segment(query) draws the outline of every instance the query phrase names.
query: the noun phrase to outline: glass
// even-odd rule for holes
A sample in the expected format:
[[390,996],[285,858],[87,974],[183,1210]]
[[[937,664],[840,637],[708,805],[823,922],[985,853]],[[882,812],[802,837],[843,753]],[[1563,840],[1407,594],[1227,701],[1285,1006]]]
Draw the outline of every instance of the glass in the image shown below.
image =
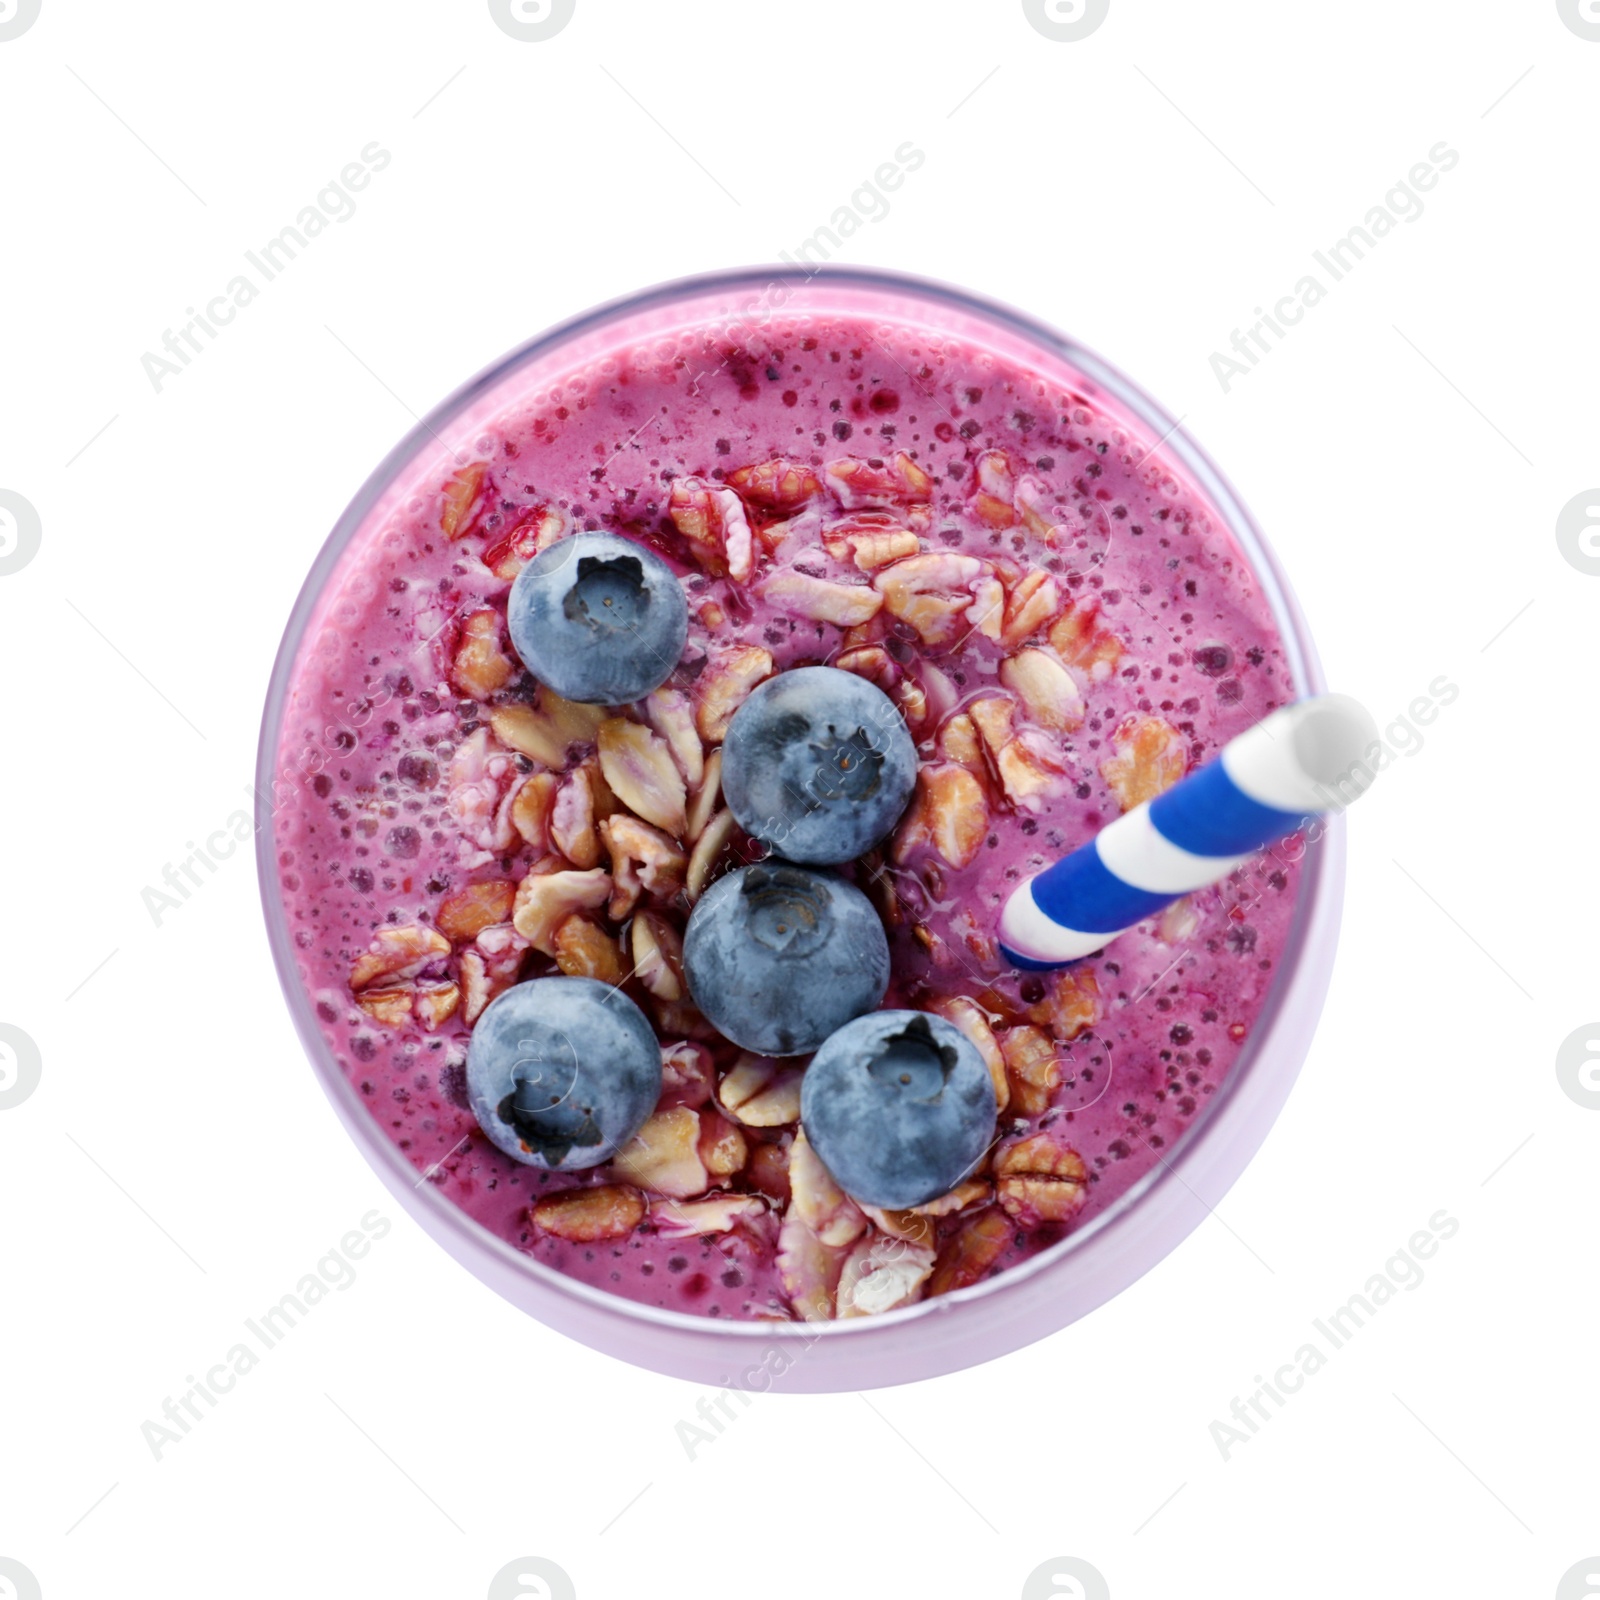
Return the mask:
[[1162,408],[1101,357],[1039,322],[958,289],[890,273],[829,267],[807,272],[768,268],[720,273],[663,285],[582,314],[524,344],[463,386],[412,430],[370,476],[330,533],[296,601],[271,676],[258,753],[257,862],[274,961],[298,1032],[320,1082],[359,1148],[405,1210],[477,1278],[540,1320],[589,1346],[651,1369],[712,1385],[822,1392],[893,1385],[957,1370],[1015,1350],[1088,1314],[1147,1272],[1202,1222],[1243,1170],[1278,1115],[1307,1053],[1331,975],[1343,888],[1345,833],[1336,815],[1306,847],[1294,923],[1265,1006],[1225,1081],[1163,1161],[1083,1229],[988,1282],[879,1316],[817,1324],[722,1321],[651,1307],[586,1286],[533,1260],[486,1231],[426,1182],[376,1122],[332,1057],[298,973],[284,909],[272,815],[287,694],[298,654],[333,617],[324,601],[360,529],[448,474],[513,395],[547,391],[567,372],[624,345],[668,345],[683,329],[711,322],[750,326],[771,312],[826,311],[878,316],[975,341],[1082,391],[1170,462],[1202,493],[1248,559],[1271,607],[1300,696],[1324,690],[1314,649],[1288,584],[1253,520],[1220,472]]

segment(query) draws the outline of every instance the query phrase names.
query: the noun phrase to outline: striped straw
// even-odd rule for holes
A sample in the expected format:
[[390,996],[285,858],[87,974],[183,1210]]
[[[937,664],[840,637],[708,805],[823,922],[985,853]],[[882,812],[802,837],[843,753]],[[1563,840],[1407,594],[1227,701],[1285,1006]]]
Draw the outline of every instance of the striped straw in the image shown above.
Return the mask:
[[1083,958],[1182,895],[1221,880],[1257,850],[1302,828],[1313,814],[1345,808],[1370,786],[1374,770],[1363,760],[1378,739],[1375,723],[1358,701],[1331,694],[1283,707],[1229,743],[1219,756],[1159,796],[1118,818],[1085,844],[1015,889],[1002,910],[999,931],[1003,953],[1018,968],[1043,971]]

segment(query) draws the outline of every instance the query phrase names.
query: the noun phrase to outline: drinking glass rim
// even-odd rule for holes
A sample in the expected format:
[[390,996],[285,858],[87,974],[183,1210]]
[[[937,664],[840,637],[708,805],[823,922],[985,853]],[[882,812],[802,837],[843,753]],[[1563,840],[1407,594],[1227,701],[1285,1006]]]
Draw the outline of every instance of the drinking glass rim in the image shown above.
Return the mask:
[[342,512],[314,559],[294,603],[272,666],[258,747],[255,790],[256,853],[261,897],[274,963],[298,1035],[321,1085],[366,1156],[398,1195],[406,1189],[464,1249],[492,1260],[556,1295],[639,1326],[769,1343],[879,1339],[929,1317],[957,1316],[963,1306],[991,1301],[1104,1245],[1146,1199],[1183,1183],[1182,1169],[1193,1164],[1224,1111],[1255,1083],[1297,984],[1317,978],[1303,969],[1310,933],[1339,887],[1334,875],[1342,850],[1343,818],[1330,816],[1324,837],[1307,844],[1291,929],[1257,1020],[1227,1075],[1169,1152],[1087,1225],[984,1282],[875,1316],[817,1323],[719,1319],[648,1305],[581,1282],[515,1249],[418,1176],[417,1169],[386,1133],[334,1060],[295,961],[280,882],[271,802],[289,682],[309,622],[339,561],[377,502],[431,442],[514,373],[593,331],[644,313],[749,288],[806,288],[820,282],[950,305],[978,322],[993,324],[1071,364],[1139,424],[1154,429],[1151,454],[1168,450],[1180,463],[1239,544],[1270,608],[1299,697],[1324,692],[1325,682],[1304,618],[1274,554],[1236,490],[1176,418],[1100,354],[1060,331],[1001,302],[934,279],[885,269],[826,264],[803,272],[787,266],[728,269],[666,281],[587,309],[526,340],[478,372],[431,409],[379,462]]

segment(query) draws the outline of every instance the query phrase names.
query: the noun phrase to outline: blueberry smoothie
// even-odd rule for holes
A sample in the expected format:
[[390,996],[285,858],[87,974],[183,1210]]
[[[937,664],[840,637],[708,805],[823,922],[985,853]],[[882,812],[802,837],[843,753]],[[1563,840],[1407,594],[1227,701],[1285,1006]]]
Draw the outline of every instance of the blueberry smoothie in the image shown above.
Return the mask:
[[1012,971],[996,944],[997,915],[1017,884],[1179,778],[1296,693],[1284,647],[1257,579],[1216,512],[1159,445],[1120,420],[1089,378],[929,326],[888,298],[881,306],[694,324],[540,363],[480,414],[470,438],[420,457],[368,515],[323,589],[295,663],[272,790],[279,873],[300,976],[339,1068],[423,1180],[513,1249],[602,1291],[705,1318],[819,1321],[879,1314],[988,1280],[1082,1228],[1162,1163],[1230,1073],[1273,985],[1295,912],[1298,852],[1278,846],[1059,973]]

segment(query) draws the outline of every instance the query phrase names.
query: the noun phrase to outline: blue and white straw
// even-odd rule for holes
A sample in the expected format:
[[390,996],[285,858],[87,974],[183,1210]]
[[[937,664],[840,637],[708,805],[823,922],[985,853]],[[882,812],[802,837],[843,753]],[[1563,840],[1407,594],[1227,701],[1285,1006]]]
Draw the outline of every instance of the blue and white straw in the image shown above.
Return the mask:
[[1373,769],[1364,762],[1379,736],[1367,711],[1348,696],[1328,695],[1283,707],[1229,743],[1219,756],[1159,796],[1116,819],[1091,840],[1014,890],[999,920],[1002,951],[1015,967],[1032,970],[1055,968],[1090,955],[1179,896],[1221,880],[1257,850],[1302,828],[1312,815],[1348,806],[1370,784]]

